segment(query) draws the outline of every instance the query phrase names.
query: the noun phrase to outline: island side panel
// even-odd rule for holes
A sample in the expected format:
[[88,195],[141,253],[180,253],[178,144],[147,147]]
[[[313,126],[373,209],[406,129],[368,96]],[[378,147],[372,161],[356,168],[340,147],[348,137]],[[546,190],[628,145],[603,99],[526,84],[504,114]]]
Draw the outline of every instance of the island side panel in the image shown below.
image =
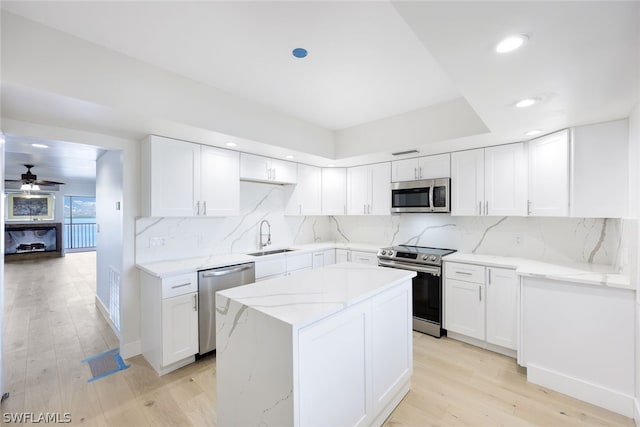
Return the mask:
[[293,373],[292,330],[291,326],[217,293],[216,298],[216,375],[217,397],[217,426],[245,426],[254,425],[289,426],[294,424],[293,393]]

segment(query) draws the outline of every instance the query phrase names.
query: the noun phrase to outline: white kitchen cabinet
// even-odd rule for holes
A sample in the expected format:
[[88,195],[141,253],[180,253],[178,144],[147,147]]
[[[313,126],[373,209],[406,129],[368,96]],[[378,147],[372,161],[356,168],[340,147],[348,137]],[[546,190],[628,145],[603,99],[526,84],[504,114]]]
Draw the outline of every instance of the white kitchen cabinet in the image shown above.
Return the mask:
[[256,282],[292,274],[314,268],[313,254],[310,252],[299,253],[293,250],[292,252],[256,257],[255,264],[255,276]]
[[450,163],[450,153],[420,157],[395,161],[392,162],[392,182],[409,181],[423,179],[447,178],[451,176]]
[[514,350],[517,348],[517,317],[518,295],[518,278],[514,270],[498,268],[487,267],[486,304],[486,341],[499,346]]
[[517,143],[485,148],[485,211],[487,216],[527,216],[527,168],[526,155],[524,143]]
[[451,153],[451,215],[456,216],[481,216],[484,212],[484,149],[476,149]]
[[140,275],[141,289],[141,347],[144,357],[159,375],[163,375],[194,361],[199,349],[198,336],[198,310],[197,273],[182,274],[162,279],[142,271]]
[[517,333],[518,279],[514,270],[453,262],[445,262],[444,297],[444,326],[453,338],[462,338],[467,337],[477,340],[470,343],[484,346],[489,349],[513,356],[517,346]]
[[340,263],[349,262],[351,261],[351,254],[350,250],[346,249],[335,249],[335,257],[336,263]]
[[245,153],[240,153],[240,179],[244,180],[280,184],[295,184],[297,181],[297,165],[296,163]]
[[309,252],[301,253],[294,252],[290,252],[285,254],[286,262],[286,274],[289,275],[300,271],[309,270],[313,268],[313,254]]
[[526,153],[523,143],[519,143],[451,153],[451,214],[459,216],[525,216],[527,211],[527,174]]
[[350,259],[351,262],[360,263],[364,264],[377,265],[378,261],[377,254],[368,252],[358,251],[351,250]]
[[322,215],[346,215],[347,211],[347,168],[322,168]]
[[322,173],[321,168],[302,164],[298,164],[297,173],[297,184],[289,188],[287,192],[288,196],[286,211],[287,215],[322,215]]
[[628,120],[621,120],[579,127],[572,129],[571,153],[572,165],[571,194],[571,202],[570,215],[574,217],[589,218],[621,218],[626,216],[628,211],[628,141]]
[[238,168],[239,156],[237,152],[156,136],[151,136],[142,142],[142,161],[141,176],[143,201],[142,206],[143,215],[154,217],[227,216],[236,215],[239,210],[239,175]]
[[390,162],[355,167],[347,169],[347,213],[350,215],[389,215],[391,207],[391,186],[390,181],[391,177]]
[[528,216],[568,216],[569,208],[569,131],[565,130],[526,142],[527,144],[529,169],[528,167],[529,179],[528,192],[529,196],[528,205]]
[[313,253],[313,268],[315,269],[334,264],[336,263],[335,253],[335,249],[327,249],[329,250],[318,251]]

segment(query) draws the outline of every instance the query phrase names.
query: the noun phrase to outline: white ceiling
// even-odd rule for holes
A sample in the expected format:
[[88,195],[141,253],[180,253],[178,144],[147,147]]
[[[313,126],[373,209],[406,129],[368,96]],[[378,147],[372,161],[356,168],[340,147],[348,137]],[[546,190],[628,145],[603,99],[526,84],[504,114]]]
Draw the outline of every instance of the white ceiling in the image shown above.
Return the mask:
[[[431,141],[415,146],[423,153],[525,140],[524,132],[535,128],[547,133],[566,127],[626,117],[640,98],[640,1],[619,2],[434,1],[274,2],[219,1],[67,2],[57,1],[31,2],[2,1],[2,9],[168,71],[334,131],[336,142],[351,134],[371,135],[388,123],[401,126],[413,112],[463,97],[489,131],[454,140]],[[168,117],[145,116],[122,109],[85,102],[72,93],[48,93],[2,81],[3,116],[20,120],[66,126],[135,139],[152,132],[197,141],[198,132],[210,140],[212,131]],[[492,48],[505,34],[526,33],[530,38],[525,48],[507,55],[497,55]],[[369,155],[342,161],[388,161],[391,152],[407,143],[389,138],[388,150],[382,151],[373,143]],[[243,150],[284,158],[291,150],[250,141],[244,141]],[[312,164],[341,163],[341,159],[319,158],[301,148],[295,159]],[[531,96],[543,98],[541,104],[522,110],[513,108],[514,101]],[[295,60],[290,53],[294,47],[306,47],[310,53],[305,60]],[[229,137],[219,133],[214,139],[222,141]],[[398,120],[379,121],[395,115]]]
[[[151,64],[257,102],[332,130],[344,128],[425,107],[459,97],[458,91],[389,2],[83,2],[6,2],[1,7],[17,14]],[[307,58],[295,59],[290,52],[296,47],[304,47],[310,52]]]

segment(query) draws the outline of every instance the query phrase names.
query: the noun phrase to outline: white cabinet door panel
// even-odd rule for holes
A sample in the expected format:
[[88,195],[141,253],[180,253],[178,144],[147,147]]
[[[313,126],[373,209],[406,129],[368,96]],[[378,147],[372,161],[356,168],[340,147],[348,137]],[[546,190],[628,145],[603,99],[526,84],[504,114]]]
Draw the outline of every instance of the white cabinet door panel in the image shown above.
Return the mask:
[[395,182],[406,181],[410,181],[419,179],[419,162],[418,158],[412,158],[410,159],[406,159],[394,161],[392,163],[392,181]]
[[378,261],[377,255],[373,253],[358,251],[351,251],[350,260],[352,262],[373,265],[377,265]]
[[527,199],[527,168],[524,145],[523,143],[519,143],[485,148],[485,214],[495,216],[525,216]]
[[446,290],[445,307],[445,329],[481,340],[485,340],[485,304],[484,285],[465,282],[453,279],[445,279]]
[[323,251],[323,254],[324,266],[331,265],[336,263],[336,250],[334,249],[331,249]]
[[151,209],[150,216],[159,217],[185,217],[197,215],[196,208],[200,193],[200,182],[199,178],[200,164],[200,145],[153,136],[151,140],[151,159],[150,163],[151,173],[150,179]]
[[345,249],[337,249],[335,250],[336,256],[335,254],[336,258],[335,259],[336,263],[350,262],[351,260],[351,255],[349,250]]
[[528,214],[532,216],[568,216],[569,206],[569,131],[566,130],[540,138],[528,142],[529,178],[529,199]]
[[162,335],[163,357],[163,365],[166,366],[198,353],[198,326],[197,293],[193,293],[162,300]]
[[350,215],[365,215],[369,198],[370,191],[369,186],[370,182],[369,175],[369,170],[368,166],[351,167],[347,169],[347,213]]
[[517,346],[517,321],[518,289],[519,283],[518,278],[514,270],[498,268],[487,268],[486,305],[486,338],[487,342],[511,349],[516,350]]
[[299,200],[301,207],[301,215],[321,215],[321,201],[322,180],[321,169],[317,167],[300,164],[298,166],[298,181],[297,185],[299,192]]
[[271,159],[271,180],[278,183],[295,184],[297,183],[297,163],[291,162],[275,159]]
[[346,168],[322,168],[322,215],[346,215],[347,193],[347,172]]
[[350,426],[367,425],[372,406],[371,397],[368,392],[370,381],[370,375],[367,371],[370,361],[369,341],[370,327],[367,311],[368,304],[360,303],[323,321],[299,330],[299,406],[300,426]]
[[390,215],[391,205],[391,166],[389,162],[370,165],[371,175],[371,198],[369,204],[369,214],[376,215]]
[[451,215],[456,216],[479,216],[483,214],[484,204],[484,149],[478,149],[451,153]]
[[450,163],[451,159],[450,153],[446,153],[442,154],[429,156],[419,158],[419,179],[426,179],[449,178],[451,175]]
[[237,215],[239,210],[239,153],[234,151],[201,146],[201,157],[200,179],[201,183],[200,210],[200,216],[228,216]]
[[240,153],[240,177],[243,179],[261,181],[265,181],[269,180],[270,159],[260,156],[244,153]]

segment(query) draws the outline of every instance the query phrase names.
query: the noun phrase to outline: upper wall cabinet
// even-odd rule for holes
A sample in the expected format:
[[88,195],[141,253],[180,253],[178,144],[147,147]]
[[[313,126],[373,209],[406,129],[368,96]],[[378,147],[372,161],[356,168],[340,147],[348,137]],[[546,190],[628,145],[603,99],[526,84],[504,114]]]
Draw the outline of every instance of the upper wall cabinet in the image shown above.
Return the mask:
[[288,188],[288,199],[286,209],[286,214],[291,215],[321,215],[321,204],[322,175],[321,168],[302,164],[297,164],[297,184]]
[[346,168],[322,168],[322,215],[346,215],[347,211],[346,205],[347,199],[347,172]]
[[527,172],[525,152],[523,143],[518,143],[480,149],[451,153],[451,193],[452,201],[451,214],[461,216],[526,216]]
[[392,162],[392,181],[394,182],[424,179],[447,178],[451,176],[450,165],[450,152],[444,154],[414,158],[395,161]]
[[239,208],[239,156],[237,152],[156,136],[151,136],[142,142],[142,161],[141,176],[143,200],[142,212],[144,216],[159,217],[224,216],[237,215]]
[[621,120],[574,128],[571,146],[572,169],[571,192],[571,205],[570,214],[574,217],[616,218],[626,217],[628,210],[628,120]]
[[240,179],[249,181],[264,182],[278,184],[295,184],[297,181],[297,163],[244,153],[240,153]]
[[569,210],[569,153],[570,139],[568,129],[527,142],[529,168],[528,203],[528,215],[533,216],[568,216]]
[[347,213],[350,215],[389,215],[391,207],[391,186],[390,182],[391,174],[390,162],[347,168]]

